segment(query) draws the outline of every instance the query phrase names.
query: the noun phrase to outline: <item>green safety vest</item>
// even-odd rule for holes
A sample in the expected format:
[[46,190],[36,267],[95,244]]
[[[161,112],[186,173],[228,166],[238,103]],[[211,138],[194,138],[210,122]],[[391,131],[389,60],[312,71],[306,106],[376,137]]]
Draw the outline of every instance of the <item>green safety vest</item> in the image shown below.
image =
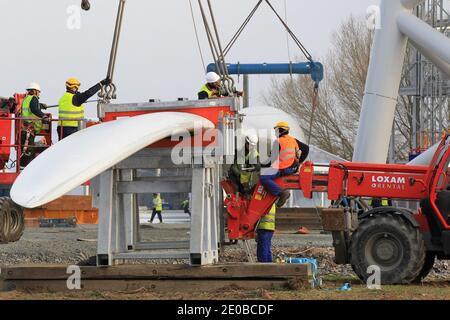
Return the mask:
[[214,93],[213,91],[209,89],[209,87],[205,84],[201,89],[199,92],[200,93],[204,91],[208,94],[208,99],[211,99]]
[[[84,112],[84,105],[79,106],[81,107],[74,106],[72,102],[74,94],[69,92],[66,92],[59,101],[59,118],[70,119],[83,119],[85,115]],[[62,127],[78,127],[80,122],[76,120],[70,121],[63,120],[65,121],[58,121],[58,125]]]
[[[255,172],[245,171],[241,171],[240,176],[240,183],[243,184],[248,183],[251,181],[253,173]],[[245,163],[248,164],[249,164],[251,155],[255,158],[259,157],[259,155],[258,151],[254,150],[253,149],[254,154],[250,154],[246,155],[245,159]]]
[[260,219],[260,221],[258,225],[258,229],[262,230],[275,231],[275,222],[276,206],[274,203],[271,209],[268,214],[267,214]]
[[[32,113],[30,108],[30,104],[34,96],[30,95],[27,95],[23,101],[21,109],[21,116],[25,118],[30,118],[41,119]],[[35,132],[37,135],[42,129],[43,125],[41,120],[24,120],[24,123],[31,124],[33,124]]]
[[159,196],[155,198],[153,198],[153,205],[155,210],[158,211],[162,211],[162,201],[160,197]]
[[187,209],[189,206],[189,201],[188,200],[184,200],[181,204],[181,205],[183,209]]

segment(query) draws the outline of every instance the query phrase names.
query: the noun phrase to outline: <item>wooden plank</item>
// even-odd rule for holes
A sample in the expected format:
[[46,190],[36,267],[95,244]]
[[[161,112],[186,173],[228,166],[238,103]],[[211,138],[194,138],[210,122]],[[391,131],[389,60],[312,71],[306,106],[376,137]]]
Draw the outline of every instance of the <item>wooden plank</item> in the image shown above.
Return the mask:
[[[310,281],[294,278],[286,279],[256,280],[151,280],[82,280],[81,283],[81,291],[102,291],[137,292],[141,291],[160,292],[204,292],[220,290],[234,290],[239,289],[243,290],[270,289],[280,289],[287,288],[294,281],[296,284],[301,283],[306,287],[311,287]],[[80,290],[69,290],[66,281],[60,280],[9,280],[4,282],[3,287],[4,292],[13,290],[31,292],[35,291],[40,292],[79,292]]]
[[[163,278],[172,279],[199,279],[212,278],[219,279],[242,278],[284,278],[293,276],[298,277],[309,278],[312,274],[310,264],[257,264],[241,263],[243,264],[226,264],[207,266],[173,265],[124,265],[105,268],[93,267],[80,267],[82,279],[102,279],[159,279]],[[63,280],[68,278],[67,270],[67,266],[15,266],[2,268],[2,272],[1,277],[5,280],[28,280],[32,279],[39,280]]]
[[277,210],[277,214],[291,213],[302,214],[300,213],[307,214],[321,212],[321,211],[323,208],[316,207],[318,208],[280,208]]
[[311,230],[323,230],[322,225],[321,213],[324,208],[281,208],[277,213],[276,219],[277,229],[279,230],[286,231],[290,230],[295,231],[301,226],[303,226]]
[[323,210],[322,217],[324,230],[329,231],[342,231],[347,230],[347,228],[344,210],[343,208],[338,208],[336,209],[329,209]]

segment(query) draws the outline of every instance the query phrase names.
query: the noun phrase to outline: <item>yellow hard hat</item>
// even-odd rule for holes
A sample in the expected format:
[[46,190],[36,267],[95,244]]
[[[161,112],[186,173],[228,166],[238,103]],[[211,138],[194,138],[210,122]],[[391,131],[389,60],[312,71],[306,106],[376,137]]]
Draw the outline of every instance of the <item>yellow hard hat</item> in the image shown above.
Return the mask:
[[291,129],[290,128],[288,122],[282,121],[284,122],[278,122],[274,128],[274,129],[281,128],[287,130]]
[[81,85],[80,81],[78,79],[74,78],[69,78],[66,82],[66,87],[71,88],[79,88]]

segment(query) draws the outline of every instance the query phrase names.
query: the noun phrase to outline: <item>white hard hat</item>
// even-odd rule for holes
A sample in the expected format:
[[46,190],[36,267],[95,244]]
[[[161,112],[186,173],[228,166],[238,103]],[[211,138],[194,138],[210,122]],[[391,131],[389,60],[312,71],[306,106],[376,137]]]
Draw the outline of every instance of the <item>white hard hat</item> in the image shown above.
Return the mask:
[[31,83],[30,83],[26,89],[27,90],[34,90],[41,91],[41,88],[39,84],[37,83],[33,83],[35,82]]
[[213,72],[210,72],[206,74],[206,79],[207,83],[214,83],[220,80],[221,79],[219,75],[217,73]]
[[255,146],[257,145],[259,140],[257,135],[251,134],[250,134],[246,136],[246,140],[250,145]]

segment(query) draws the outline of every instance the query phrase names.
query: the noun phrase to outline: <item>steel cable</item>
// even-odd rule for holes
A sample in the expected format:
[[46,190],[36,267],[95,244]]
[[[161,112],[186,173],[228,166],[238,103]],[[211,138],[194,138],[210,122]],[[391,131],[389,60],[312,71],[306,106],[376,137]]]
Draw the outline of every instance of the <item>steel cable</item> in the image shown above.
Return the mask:
[[286,30],[292,38],[296,44],[305,56],[309,61],[313,62],[312,56],[306,48],[296,36],[276,10],[272,5],[269,0],[265,0],[266,4],[267,3],[271,9],[275,14],[286,29]]
[[193,9],[192,0],[189,0],[190,7],[193,24],[196,38],[200,56],[201,61],[203,68],[204,71],[206,71],[206,66],[203,55],[199,38],[197,27],[195,19],[194,11]]
[[244,21],[235,34],[227,45],[224,50],[224,55],[226,56],[235,43],[238,39],[248,24],[263,1],[264,0],[260,0],[257,4],[253,9],[248,16]]

